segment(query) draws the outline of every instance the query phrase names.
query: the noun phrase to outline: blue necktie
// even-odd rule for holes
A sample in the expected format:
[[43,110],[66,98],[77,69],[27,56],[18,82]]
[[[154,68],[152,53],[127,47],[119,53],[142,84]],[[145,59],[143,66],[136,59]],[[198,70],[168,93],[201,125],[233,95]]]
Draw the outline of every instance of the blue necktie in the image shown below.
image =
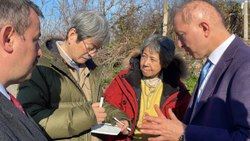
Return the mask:
[[[212,66],[212,63],[208,58],[202,69],[200,75],[199,81],[199,85],[198,89],[200,89],[201,85],[202,85],[202,83],[204,80],[208,72],[210,67]],[[192,119],[196,110],[197,110],[196,107],[197,109],[197,105],[199,102],[200,98],[202,94],[202,91],[200,94],[198,91],[200,90],[197,90],[197,96],[195,101],[194,104],[194,108],[192,113],[191,118]]]
[[[204,65],[200,74],[199,83],[199,87],[198,88],[200,89],[202,84],[204,80],[205,79],[210,67],[211,67],[212,63],[208,58],[206,62]],[[202,94],[202,92],[200,93],[198,92],[196,100],[196,103],[198,103]]]
[[199,88],[202,84],[202,83],[204,80],[208,72],[210,67],[211,67],[212,64],[210,60],[208,58],[205,64],[202,69],[199,81]]

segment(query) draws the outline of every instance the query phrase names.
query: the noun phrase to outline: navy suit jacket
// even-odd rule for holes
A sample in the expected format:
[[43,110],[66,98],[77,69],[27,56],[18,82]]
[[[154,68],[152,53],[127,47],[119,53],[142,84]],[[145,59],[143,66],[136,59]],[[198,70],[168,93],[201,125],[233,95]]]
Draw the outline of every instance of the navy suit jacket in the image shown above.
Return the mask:
[[44,136],[42,131],[40,128],[30,116],[23,113],[17,108],[16,109],[15,105],[2,94],[0,92],[0,141],[47,141],[46,137]]
[[226,50],[217,64],[214,69],[205,87],[202,96],[201,94],[200,102],[197,106],[197,108],[192,118],[192,115],[194,103],[197,93],[197,85],[196,87],[185,116],[183,121],[187,126],[185,133],[185,137],[186,141],[250,141],[250,47],[246,45],[237,36]]

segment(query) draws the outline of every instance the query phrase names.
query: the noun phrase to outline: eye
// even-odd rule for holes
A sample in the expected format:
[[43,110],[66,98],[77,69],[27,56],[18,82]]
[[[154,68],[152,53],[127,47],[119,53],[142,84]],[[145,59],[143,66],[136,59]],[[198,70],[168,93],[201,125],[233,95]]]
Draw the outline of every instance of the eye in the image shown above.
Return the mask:
[[141,58],[146,58],[146,56],[147,55],[143,54],[142,53]]
[[94,47],[91,48],[89,48],[89,51],[93,51],[97,49]]
[[33,42],[39,42],[40,40],[40,38],[37,38],[33,39]]
[[180,41],[181,40],[185,40],[186,33],[179,33],[181,34],[177,34],[177,35]]
[[158,62],[158,59],[154,58],[151,58],[151,61],[154,62]]

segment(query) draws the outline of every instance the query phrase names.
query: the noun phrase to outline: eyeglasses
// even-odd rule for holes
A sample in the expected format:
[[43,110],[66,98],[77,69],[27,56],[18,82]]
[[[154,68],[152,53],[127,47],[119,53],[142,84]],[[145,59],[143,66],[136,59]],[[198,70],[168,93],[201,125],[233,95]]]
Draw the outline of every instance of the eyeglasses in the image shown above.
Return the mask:
[[98,51],[97,47],[93,45],[93,47],[92,48],[88,47],[86,43],[85,44],[84,40],[82,40],[84,45],[84,47],[88,53],[96,53]]

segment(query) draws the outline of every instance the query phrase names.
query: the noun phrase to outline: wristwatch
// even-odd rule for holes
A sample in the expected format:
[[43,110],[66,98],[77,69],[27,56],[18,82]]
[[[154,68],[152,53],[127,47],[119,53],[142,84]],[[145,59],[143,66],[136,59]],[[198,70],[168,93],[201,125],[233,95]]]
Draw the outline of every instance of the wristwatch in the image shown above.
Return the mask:
[[179,137],[179,141],[184,141],[184,134],[183,134]]

